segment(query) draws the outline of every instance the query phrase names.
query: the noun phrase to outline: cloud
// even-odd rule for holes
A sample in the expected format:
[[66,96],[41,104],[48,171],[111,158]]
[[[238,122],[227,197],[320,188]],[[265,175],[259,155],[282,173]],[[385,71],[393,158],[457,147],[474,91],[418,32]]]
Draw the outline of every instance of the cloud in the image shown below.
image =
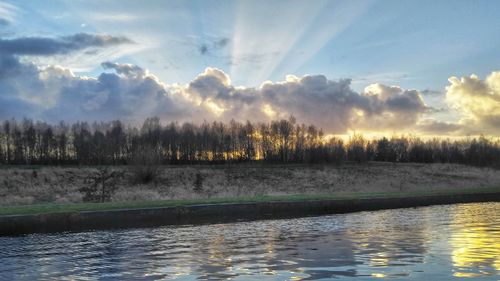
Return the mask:
[[273,82],[267,81],[256,87],[238,87],[233,85],[229,76],[224,71],[214,68],[207,68],[190,82],[184,85],[164,83],[156,76],[140,66],[113,62],[103,62],[102,66],[106,71],[94,77],[77,76],[69,69],[59,66],[40,67],[32,63],[24,62],[13,56],[0,56],[0,118],[29,117],[54,122],[61,120],[72,121],[82,120],[95,121],[119,119],[132,123],[139,122],[150,116],[157,116],[166,121],[190,121],[197,122],[218,120],[223,121],[238,120],[267,121],[294,116],[300,123],[312,123],[323,128],[330,133],[344,133],[349,130],[378,131],[396,130],[401,131],[417,130],[433,133],[441,130],[452,133],[456,132],[458,128],[456,124],[441,122],[429,118],[424,119],[425,115],[434,113],[432,109],[426,105],[420,91],[379,84],[368,85],[361,94],[353,90],[349,79],[331,80],[323,75],[288,76],[282,81]]
[[275,82],[265,82],[258,88],[232,87],[229,76],[220,70],[212,68],[208,68],[185,87],[181,87],[179,91],[191,99],[196,100],[200,107],[205,107],[208,112],[207,117],[213,112],[218,119],[227,120],[251,120],[266,121],[278,118],[287,118],[292,114],[301,122],[317,124],[330,132],[344,132],[349,129],[360,128],[375,129],[389,129],[406,128],[414,126],[422,115],[430,109],[423,101],[422,97],[416,90],[404,90],[398,87],[390,87],[379,84],[375,84],[368,87],[365,93],[357,93],[351,89],[349,78],[336,81],[329,80],[323,75],[306,76],[302,77],[288,76],[285,81]]
[[208,53],[208,46],[206,44],[202,44],[199,48],[199,51],[201,55],[206,55],[204,54]]
[[100,65],[105,69],[114,69],[118,74],[131,75],[145,75],[146,71],[140,67],[136,65],[128,64],[121,64],[110,62],[104,62]]
[[229,42],[230,41],[229,38],[221,38],[213,42],[214,47],[221,48],[226,46]]
[[154,115],[172,118],[176,115],[177,105],[182,105],[182,102],[173,102],[165,89],[165,85],[154,76],[137,66],[113,63],[103,63],[104,68],[113,69],[115,73],[103,73],[96,77],[77,76],[70,69],[55,65],[42,67],[33,62],[28,61],[27,56],[36,61],[41,57],[58,60],[70,53],[81,51],[79,55],[86,59],[90,59],[89,52],[96,52],[120,45],[134,43],[129,38],[107,35],[79,33],[73,35],[54,38],[42,37],[24,37],[9,39],[0,39],[0,118],[23,117],[31,117],[55,122],[59,119],[71,121],[82,120],[108,120],[118,118],[133,121],[127,117],[144,118]]
[[37,37],[23,37],[11,39],[0,39],[0,53],[3,55],[20,55],[47,56],[61,54],[67,54],[71,52],[91,48],[102,48],[124,44],[129,44],[134,42],[125,37],[118,37],[107,35],[80,33],[72,35],[57,38]]
[[113,69],[116,73],[102,73],[96,78],[91,78],[72,76],[72,83],[61,91],[60,101],[56,107],[48,110],[51,119],[57,118],[60,114],[64,115],[68,108],[74,109],[72,116],[76,119],[88,119],[90,114],[92,120],[109,120],[119,118],[131,123],[140,122],[149,116],[157,116],[163,119],[174,120],[187,117],[189,114],[183,110],[191,106],[184,98],[174,95],[165,84],[160,81],[156,76],[137,66],[128,64],[102,63],[104,67]]
[[438,90],[426,89],[422,90],[421,93],[425,96],[435,96],[443,94],[443,92]]
[[479,127],[485,132],[500,133],[500,72],[493,72],[483,80],[475,75],[460,78],[454,77],[449,78],[450,85],[446,86],[446,101],[450,107],[458,111],[462,117],[460,121],[466,132],[477,132]]
[[55,122],[62,120],[72,121],[83,120],[93,121],[110,120],[119,118],[129,122],[139,121],[150,116],[158,116],[165,119],[176,119],[187,115],[182,112],[183,100],[177,100],[167,91],[167,87],[155,76],[136,66],[112,63],[102,64],[115,70],[113,73],[102,73],[97,77],[88,77],[75,75],[68,69],[59,66],[39,67],[33,64],[10,60],[2,63],[15,67],[14,72],[0,77],[0,118],[27,117]]
[[10,56],[16,57],[20,60],[33,62],[38,65],[63,65],[73,71],[80,72],[93,70],[96,66],[104,60],[115,59],[136,52],[146,49],[149,45],[140,39],[141,44],[137,44],[132,40],[127,37],[121,36],[115,36],[104,34],[98,34],[78,33],[72,35],[56,37],[28,37],[6,38],[0,38],[0,56],[4,58]]
[[229,38],[225,37],[213,37],[199,45],[198,50],[201,55],[205,55],[212,54],[217,51],[224,48],[225,47],[229,44],[230,40]]
[[[157,78],[138,67],[113,63],[106,63],[102,66],[114,69],[116,73],[103,73],[96,78],[80,76],[76,76],[70,69],[55,65],[42,67],[21,57],[26,56],[36,57],[45,56],[51,58],[77,51],[97,48],[101,49],[133,42],[127,38],[104,35],[94,35],[81,33],[57,38],[31,37],[26,37],[11,39],[0,39],[0,118],[21,117],[29,117],[54,121],[61,119],[71,120],[88,119],[94,120],[115,118],[115,116],[126,117],[131,111],[142,112],[134,106],[142,104],[142,109],[147,110],[154,104],[159,105],[169,102],[163,86]],[[141,104],[133,99],[143,99]],[[157,98],[164,94],[165,98]],[[127,96],[123,99],[122,92]],[[173,106],[167,105],[173,110]],[[87,118],[89,114],[94,116]]]
[[449,122],[440,121],[433,119],[424,119],[420,121],[419,121],[417,125],[417,130],[420,132],[437,135],[451,134],[456,133],[462,130],[462,126],[460,124]]
[[11,23],[15,20],[18,9],[17,7],[13,5],[8,3],[0,2],[0,27],[3,26],[9,25]]
[[426,105],[420,92],[416,90],[405,90],[398,86],[388,86],[377,83],[369,85],[365,88],[363,96],[370,98],[370,107],[359,114],[361,117],[358,123],[359,128],[375,130],[405,130],[412,129],[422,117],[426,113],[430,112],[434,109]]
[[110,13],[93,13],[90,15],[90,19],[95,21],[108,22],[128,22],[133,21],[139,19],[136,15],[124,13],[114,13],[116,14]]

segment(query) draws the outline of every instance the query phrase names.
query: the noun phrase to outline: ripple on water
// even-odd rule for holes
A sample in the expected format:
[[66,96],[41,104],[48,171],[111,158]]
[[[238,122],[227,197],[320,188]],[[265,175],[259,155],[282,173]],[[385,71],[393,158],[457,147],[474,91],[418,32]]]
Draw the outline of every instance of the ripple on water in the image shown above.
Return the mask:
[[72,279],[101,279],[133,280],[139,278],[148,280],[171,279],[206,279],[210,280],[255,278],[273,280],[310,280],[336,278],[340,279],[347,278],[365,279],[380,278],[446,280],[456,277],[472,277],[498,281],[500,274],[500,203],[480,203],[378,211],[284,220],[275,220],[212,225],[165,227],[157,228],[25,236],[0,238],[0,279],[34,280],[39,279],[67,280]]

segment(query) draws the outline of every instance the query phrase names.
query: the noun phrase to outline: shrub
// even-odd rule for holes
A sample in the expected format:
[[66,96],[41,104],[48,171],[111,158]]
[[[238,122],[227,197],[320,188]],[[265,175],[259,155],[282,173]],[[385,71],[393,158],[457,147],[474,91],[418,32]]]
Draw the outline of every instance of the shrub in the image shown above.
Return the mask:
[[84,194],[83,201],[88,202],[101,202],[110,201],[112,194],[116,188],[116,183],[119,178],[123,176],[123,172],[112,171],[107,167],[98,169],[98,172],[89,178],[89,185],[82,188],[79,190]]
[[195,191],[201,191],[203,186],[203,178],[202,174],[198,172],[195,177],[194,188]]
[[160,154],[157,149],[151,146],[142,146],[134,150],[130,163],[129,162],[132,175],[132,181],[137,184],[146,184],[156,180],[159,170],[159,166],[161,162],[161,158]]

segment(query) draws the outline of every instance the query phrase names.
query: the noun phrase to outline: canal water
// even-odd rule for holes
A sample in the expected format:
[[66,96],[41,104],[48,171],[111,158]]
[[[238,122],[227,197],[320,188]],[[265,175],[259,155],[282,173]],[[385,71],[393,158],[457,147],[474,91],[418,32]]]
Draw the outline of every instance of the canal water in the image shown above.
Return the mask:
[[273,220],[194,226],[182,226],[75,233],[41,234],[18,237],[0,237],[0,280],[194,280],[363,280],[384,278],[396,280],[450,280],[466,278],[477,280],[500,280],[500,203],[474,203],[379,211],[282,220]]

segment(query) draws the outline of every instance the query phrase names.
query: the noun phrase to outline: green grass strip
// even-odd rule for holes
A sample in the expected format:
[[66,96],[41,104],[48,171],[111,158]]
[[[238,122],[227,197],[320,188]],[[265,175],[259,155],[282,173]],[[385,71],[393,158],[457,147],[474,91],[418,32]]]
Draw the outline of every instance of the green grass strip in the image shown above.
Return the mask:
[[303,194],[287,195],[268,195],[252,197],[216,198],[189,200],[172,200],[150,201],[126,202],[88,203],[58,204],[53,203],[0,207],[0,216],[11,215],[24,215],[53,213],[70,212],[95,211],[100,211],[124,209],[153,208],[175,206],[182,206],[206,204],[243,203],[261,202],[284,201],[300,201],[323,200],[352,200],[363,199],[386,198],[398,198],[428,196],[451,195],[462,195],[500,192],[500,187],[492,187],[490,188],[464,189],[449,189],[441,190],[437,189],[430,191],[406,192],[380,192],[358,193],[344,193],[322,194],[307,195]]

